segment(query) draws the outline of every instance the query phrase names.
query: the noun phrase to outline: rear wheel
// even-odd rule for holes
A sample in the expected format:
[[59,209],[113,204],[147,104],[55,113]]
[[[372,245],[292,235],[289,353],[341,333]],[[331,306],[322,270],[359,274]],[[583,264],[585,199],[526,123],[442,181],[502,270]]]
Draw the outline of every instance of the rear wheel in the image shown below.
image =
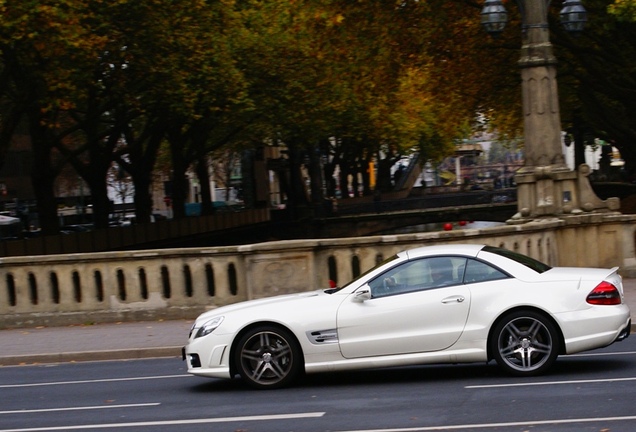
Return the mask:
[[287,330],[271,326],[262,326],[252,329],[242,336],[238,343],[235,360],[237,369],[243,380],[249,385],[255,388],[279,388],[289,384],[299,376],[301,370],[302,354],[295,337]]
[[495,327],[491,335],[490,346],[491,352],[500,367],[513,375],[522,376],[537,375],[543,373],[552,366],[558,356],[560,343],[559,334],[554,324],[542,314],[532,311],[517,311],[504,316]]

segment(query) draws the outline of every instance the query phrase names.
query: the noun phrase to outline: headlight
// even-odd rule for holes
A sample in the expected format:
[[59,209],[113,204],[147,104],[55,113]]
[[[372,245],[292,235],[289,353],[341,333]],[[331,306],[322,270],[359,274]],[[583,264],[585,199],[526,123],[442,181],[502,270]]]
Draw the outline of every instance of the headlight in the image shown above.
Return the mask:
[[211,319],[207,321],[200,327],[196,333],[195,338],[197,338],[208,335],[212,332],[218,327],[219,327],[222,322],[224,318],[223,316],[219,316]]

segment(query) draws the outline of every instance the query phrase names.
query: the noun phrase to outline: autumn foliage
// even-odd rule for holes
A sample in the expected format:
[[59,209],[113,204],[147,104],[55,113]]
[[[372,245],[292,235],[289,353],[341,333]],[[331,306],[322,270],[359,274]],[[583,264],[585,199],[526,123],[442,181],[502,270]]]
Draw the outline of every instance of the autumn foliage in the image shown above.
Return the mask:
[[[422,160],[440,158],[452,152],[455,141],[468,137],[477,127],[497,128],[502,134],[517,135],[520,123],[520,95],[517,62],[520,40],[519,14],[512,2],[506,2],[512,22],[499,40],[491,40],[479,26],[480,1],[460,0],[401,1],[219,0],[0,0],[0,160],[17,132],[29,134],[34,150],[32,177],[41,220],[45,232],[57,231],[54,184],[61,171],[71,169],[90,185],[98,227],[107,224],[108,204],[105,177],[115,162],[133,177],[138,220],[147,220],[150,210],[150,180],[157,161],[167,155],[175,184],[175,210],[183,207],[185,172],[200,165],[210,153],[219,149],[252,150],[264,145],[283,144],[289,148],[292,171],[319,153],[346,166],[394,155],[417,152]],[[619,107],[636,112],[619,94],[604,94],[602,89],[587,85],[605,72],[595,56],[616,55],[609,47],[619,47],[625,58],[605,60],[624,64],[611,72],[614,83],[634,70],[633,39],[623,35],[633,34],[633,1],[588,1],[591,18],[604,23],[577,42],[556,29],[554,38],[558,56],[563,59],[564,111],[597,117],[589,124],[625,145],[636,131],[629,114],[624,115],[628,133],[592,112],[592,105]],[[633,93],[633,77],[620,82]]]

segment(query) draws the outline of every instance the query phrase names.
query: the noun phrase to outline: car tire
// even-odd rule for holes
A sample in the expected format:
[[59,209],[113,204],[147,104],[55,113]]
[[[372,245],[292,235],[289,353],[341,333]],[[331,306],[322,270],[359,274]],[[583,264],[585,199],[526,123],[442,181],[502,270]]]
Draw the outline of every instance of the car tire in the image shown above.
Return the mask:
[[542,374],[550,368],[558,357],[560,344],[560,335],[554,323],[543,314],[533,311],[515,311],[504,316],[497,323],[493,329],[490,339],[490,350],[499,367],[511,374],[517,376],[530,376]]
[[274,326],[260,326],[249,330],[239,339],[235,353],[235,362],[236,368],[243,381],[255,389],[269,389],[280,388],[288,385],[298,378],[302,369],[302,352],[295,337],[288,331],[282,328]]

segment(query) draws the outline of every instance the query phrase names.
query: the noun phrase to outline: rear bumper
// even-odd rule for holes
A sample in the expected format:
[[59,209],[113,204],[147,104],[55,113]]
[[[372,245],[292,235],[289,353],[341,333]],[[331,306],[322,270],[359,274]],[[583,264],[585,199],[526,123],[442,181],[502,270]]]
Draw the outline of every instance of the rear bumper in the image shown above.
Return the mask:
[[558,315],[565,340],[565,353],[570,354],[605,347],[617,341],[625,339],[631,332],[631,314],[629,309],[625,304],[613,306],[600,306],[581,311],[562,314]]
[[631,319],[629,319],[627,326],[623,329],[621,331],[617,337],[615,341],[621,341],[629,337],[631,333]]

